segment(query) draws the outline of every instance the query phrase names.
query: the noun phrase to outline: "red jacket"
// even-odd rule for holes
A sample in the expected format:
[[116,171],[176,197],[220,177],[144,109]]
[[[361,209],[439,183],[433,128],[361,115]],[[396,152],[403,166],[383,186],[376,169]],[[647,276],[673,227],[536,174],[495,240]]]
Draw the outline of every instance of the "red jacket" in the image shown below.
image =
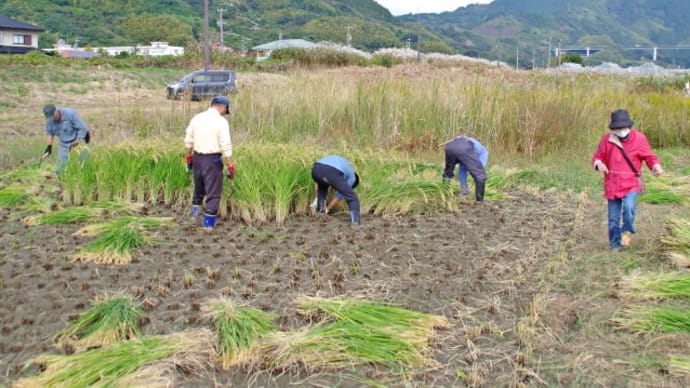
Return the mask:
[[627,139],[621,142],[613,133],[607,133],[602,136],[597,149],[592,158],[593,166],[598,161],[604,162],[610,172],[604,176],[604,196],[608,199],[618,199],[622,198],[630,192],[640,190],[640,185],[639,180],[626,161],[621,151],[615,143],[621,144],[635,167],[640,174],[643,160],[646,164],[650,170],[657,164],[661,164],[658,158],[652,151],[646,136],[642,133],[632,128]]

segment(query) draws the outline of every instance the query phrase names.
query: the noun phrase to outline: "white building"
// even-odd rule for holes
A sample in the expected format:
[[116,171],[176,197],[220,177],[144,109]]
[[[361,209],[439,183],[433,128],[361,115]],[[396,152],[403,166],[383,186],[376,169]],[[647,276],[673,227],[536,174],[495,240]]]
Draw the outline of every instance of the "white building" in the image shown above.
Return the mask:
[[38,35],[45,30],[37,26],[10,18],[4,15],[0,15],[0,53],[21,54],[38,49]]

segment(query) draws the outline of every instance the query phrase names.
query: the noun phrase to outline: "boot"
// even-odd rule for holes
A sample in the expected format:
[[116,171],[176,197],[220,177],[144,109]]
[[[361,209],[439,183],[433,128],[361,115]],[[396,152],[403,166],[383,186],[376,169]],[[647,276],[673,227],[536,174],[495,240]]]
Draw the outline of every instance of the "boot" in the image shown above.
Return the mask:
[[361,226],[360,219],[360,213],[358,212],[350,211],[351,223],[354,226]]
[[216,220],[217,216],[215,215],[205,214],[203,220],[203,226],[205,230],[209,230],[209,231],[213,229],[216,223]]
[[193,219],[198,217],[200,215],[201,207],[200,205],[192,205],[191,210],[191,216]]
[[318,214],[325,214],[326,212],[326,199],[317,199],[317,203],[316,210]]
[[485,182],[481,181],[483,182],[475,182],[475,187],[476,201],[481,202],[483,202],[484,198],[485,186]]

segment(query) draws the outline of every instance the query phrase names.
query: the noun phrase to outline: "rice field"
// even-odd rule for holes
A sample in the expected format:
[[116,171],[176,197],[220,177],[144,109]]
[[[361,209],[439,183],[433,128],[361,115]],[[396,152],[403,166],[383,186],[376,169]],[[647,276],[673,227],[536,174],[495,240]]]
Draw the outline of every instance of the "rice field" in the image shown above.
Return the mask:
[[[109,69],[65,69],[76,77],[88,70],[107,80],[80,96],[69,92],[69,84],[26,84],[27,97],[17,96],[16,109],[0,111],[0,128],[8,139],[0,149],[0,293],[0,385],[15,386],[407,386],[576,386],[611,385],[689,386],[688,284],[686,275],[688,200],[688,101],[670,88],[639,89],[639,80],[606,76],[527,74],[476,65],[460,67],[405,64],[386,69],[373,67],[241,74],[242,91],[231,102],[236,179],[225,182],[219,225],[207,234],[189,216],[192,185],[184,162],[181,137],[190,116],[206,108],[204,103],[164,100],[164,75],[148,73],[145,86],[136,82],[138,75]],[[588,162],[612,109],[627,107],[660,156],[668,174],[647,179],[648,192],[640,199],[633,247],[617,254],[608,251],[600,176],[592,172]],[[309,206],[315,194],[309,171],[314,160],[331,152],[349,157],[363,181],[357,189],[362,205],[364,228],[350,229],[344,203],[327,216],[314,216]],[[95,141],[74,154],[61,177],[53,175],[54,160],[37,163],[45,142],[40,114],[43,95],[55,102],[76,108],[94,131]],[[481,139],[490,149],[486,202],[479,204],[459,194],[458,181],[442,182],[442,142],[463,132]],[[105,95],[112,102],[106,110],[98,103]],[[19,127],[37,129],[25,136]]]

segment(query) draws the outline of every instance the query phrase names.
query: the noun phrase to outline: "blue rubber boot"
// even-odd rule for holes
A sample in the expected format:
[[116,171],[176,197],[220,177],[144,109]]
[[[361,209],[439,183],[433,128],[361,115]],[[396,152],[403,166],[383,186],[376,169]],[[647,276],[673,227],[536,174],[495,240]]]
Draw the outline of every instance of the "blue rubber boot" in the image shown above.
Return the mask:
[[190,213],[192,218],[197,218],[200,214],[201,210],[201,206],[197,205],[192,205],[191,209],[191,213]]
[[216,224],[216,220],[217,216],[213,215],[205,214],[203,220],[203,226],[205,230],[213,230],[213,229]]
[[359,212],[350,211],[351,223],[354,226],[361,226],[360,217],[360,216]]

